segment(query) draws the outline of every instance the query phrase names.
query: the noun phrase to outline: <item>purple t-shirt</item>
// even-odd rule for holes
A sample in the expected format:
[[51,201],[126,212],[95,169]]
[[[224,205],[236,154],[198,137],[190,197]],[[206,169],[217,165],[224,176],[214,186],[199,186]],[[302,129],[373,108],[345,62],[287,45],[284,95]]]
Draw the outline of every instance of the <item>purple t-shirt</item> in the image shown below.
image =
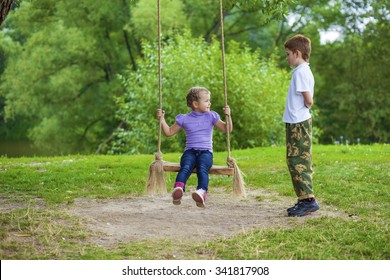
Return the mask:
[[180,114],[176,116],[176,123],[184,129],[186,134],[186,145],[185,150],[193,149],[198,150],[209,150],[211,153],[213,149],[213,139],[212,141],[213,133],[213,129],[214,125],[218,122],[220,118],[219,114],[213,111],[207,112],[197,112],[193,111],[188,114]]

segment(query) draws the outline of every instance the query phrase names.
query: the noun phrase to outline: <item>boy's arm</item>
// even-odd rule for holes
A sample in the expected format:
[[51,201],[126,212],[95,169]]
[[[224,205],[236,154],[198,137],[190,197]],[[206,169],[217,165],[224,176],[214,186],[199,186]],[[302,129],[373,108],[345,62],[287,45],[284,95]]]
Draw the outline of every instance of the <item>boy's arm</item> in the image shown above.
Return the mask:
[[304,98],[304,102],[305,108],[306,106],[309,110],[312,107],[313,103],[313,99],[310,93],[308,92],[302,92],[303,98]]
[[229,125],[229,132],[232,132],[233,126],[233,125],[230,113],[230,108],[231,107],[227,106],[225,107],[224,108],[224,112],[226,117],[226,122],[223,121],[220,119],[215,125],[218,129],[226,133],[227,131],[227,121]]
[[164,117],[165,113],[163,110],[159,109],[157,111],[157,119],[160,120],[161,120],[161,126],[162,130],[167,137],[169,137],[174,135],[182,128],[175,122],[170,128],[169,126],[166,122]]

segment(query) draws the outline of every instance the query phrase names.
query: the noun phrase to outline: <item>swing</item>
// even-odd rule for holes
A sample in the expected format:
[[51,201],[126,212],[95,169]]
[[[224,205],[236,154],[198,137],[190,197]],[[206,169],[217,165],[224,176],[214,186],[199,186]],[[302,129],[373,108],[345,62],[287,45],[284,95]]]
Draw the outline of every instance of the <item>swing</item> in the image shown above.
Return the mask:
[[[150,165],[149,176],[146,188],[148,193],[161,192],[166,192],[165,180],[163,175],[164,171],[169,172],[178,172],[180,169],[180,164],[171,162],[164,161],[162,160],[161,145],[161,120],[160,122],[158,136],[158,144],[157,151],[155,154],[155,161]],[[208,172],[211,174],[234,176],[233,193],[236,197],[245,196],[245,185],[242,174],[237,165],[234,159],[230,157],[230,141],[229,122],[227,122],[227,130],[226,134],[227,146],[227,166],[213,165]],[[161,41],[160,4],[160,0],[157,0],[158,20],[158,77],[159,99],[159,109],[162,109],[162,84],[161,61]],[[224,82],[224,103],[227,107],[226,71],[225,64],[224,36],[223,29],[223,9],[222,0],[219,1],[220,7],[221,42],[222,56],[223,82]],[[196,169],[193,169],[192,173],[196,173]]]
[[[209,173],[209,174],[224,175],[230,175],[228,176],[234,175],[234,168],[232,168],[228,166],[222,166],[214,165],[210,168]],[[163,170],[169,172],[178,172],[180,169],[180,164],[178,163],[168,162],[164,161],[163,166]],[[194,168],[192,172],[192,173],[196,173],[196,168]]]

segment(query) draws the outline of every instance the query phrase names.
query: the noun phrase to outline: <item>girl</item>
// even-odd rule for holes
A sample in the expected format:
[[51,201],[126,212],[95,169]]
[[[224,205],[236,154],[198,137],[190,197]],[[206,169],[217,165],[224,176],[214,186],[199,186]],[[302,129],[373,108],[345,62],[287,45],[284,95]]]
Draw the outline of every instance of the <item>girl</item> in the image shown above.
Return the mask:
[[166,123],[164,116],[165,112],[160,109],[157,110],[157,119],[161,121],[162,130],[167,137],[175,135],[182,127],[186,135],[186,146],[180,161],[180,169],[176,178],[172,195],[174,205],[180,205],[186,183],[194,168],[197,170],[198,184],[196,191],[192,195],[192,197],[198,207],[205,208],[206,195],[208,190],[209,178],[208,170],[212,167],[213,161],[213,148],[212,143],[213,127],[215,126],[220,130],[226,133],[229,127],[229,132],[231,132],[233,127],[230,115],[230,110],[229,106],[224,107],[224,111],[228,124],[221,120],[219,114],[211,110],[210,91],[202,87],[194,87],[189,90],[186,98],[187,102],[187,106],[191,108],[191,112],[187,114],[180,114],[176,116],[174,125],[170,126]]

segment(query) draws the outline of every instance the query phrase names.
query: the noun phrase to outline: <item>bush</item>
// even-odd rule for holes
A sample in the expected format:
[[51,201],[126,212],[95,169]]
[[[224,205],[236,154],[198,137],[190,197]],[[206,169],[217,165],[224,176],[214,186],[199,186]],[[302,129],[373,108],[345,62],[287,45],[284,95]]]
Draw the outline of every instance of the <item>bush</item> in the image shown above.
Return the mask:
[[[277,68],[275,62],[271,59],[261,58],[260,52],[253,52],[235,42],[229,42],[227,47],[226,62],[228,102],[231,109],[234,128],[230,139],[232,148],[239,149],[283,143],[284,139],[284,127],[281,119],[283,112],[288,85],[290,77],[286,72]],[[215,39],[210,44],[199,38],[191,38],[191,34],[187,33],[175,35],[164,41],[162,49],[163,101],[163,107],[168,124],[172,125],[177,114],[190,112],[185,100],[187,90],[193,86],[204,86],[211,91],[212,110],[217,111],[224,120],[222,109],[224,104],[223,83],[220,43]],[[111,153],[152,153],[156,151],[158,134],[158,122],[155,118],[156,110],[159,106],[158,87],[158,71],[157,48],[156,44],[143,42],[143,59],[138,61],[138,71],[128,71],[120,77],[125,89],[124,95],[117,99],[117,117],[126,124],[126,128],[119,131],[111,148]],[[162,137],[162,152],[181,151],[185,145],[185,136],[183,131],[173,138]],[[226,135],[216,130],[214,136],[214,147],[216,151],[226,150]]]

